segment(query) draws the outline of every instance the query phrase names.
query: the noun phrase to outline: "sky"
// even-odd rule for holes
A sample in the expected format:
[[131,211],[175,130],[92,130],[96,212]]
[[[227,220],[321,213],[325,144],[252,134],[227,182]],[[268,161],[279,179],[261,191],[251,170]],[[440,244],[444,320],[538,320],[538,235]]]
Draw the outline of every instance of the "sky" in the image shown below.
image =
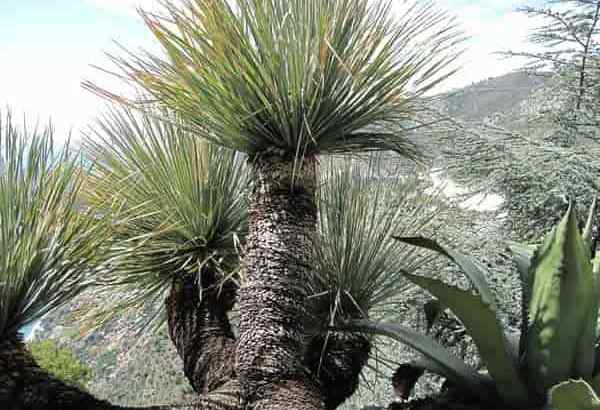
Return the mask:
[[[72,130],[72,138],[78,139],[81,131],[105,108],[105,102],[81,87],[82,80],[89,80],[106,85],[108,77],[92,66],[112,68],[106,53],[122,55],[115,41],[132,50],[143,49],[158,51],[157,46],[134,10],[138,6],[149,8],[156,7],[156,0],[0,0],[0,107],[2,111],[8,106],[17,115],[25,115],[28,122],[46,122],[51,118],[56,128],[57,138],[63,138]],[[438,5],[455,14],[469,38],[466,44],[467,50],[461,58],[461,71],[448,81],[440,91],[463,86],[517,69],[519,62],[498,57],[493,52],[511,50],[522,50],[526,48],[526,35],[532,24],[525,16],[513,11],[522,1],[504,0],[437,0]]]

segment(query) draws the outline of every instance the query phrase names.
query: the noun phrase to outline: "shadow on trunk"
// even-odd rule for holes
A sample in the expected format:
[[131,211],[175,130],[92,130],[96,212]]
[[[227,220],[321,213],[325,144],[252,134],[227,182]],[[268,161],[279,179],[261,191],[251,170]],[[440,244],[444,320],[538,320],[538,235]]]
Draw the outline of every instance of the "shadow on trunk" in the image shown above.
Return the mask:
[[227,314],[232,309],[235,298],[236,286],[230,281],[219,286],[212,271],[203,270],[198,278],[191,275],[175,279],[165,303],[167,311],[169,335],[184,363],[184,372],[194,390],[200,394],[206,394],[235,379],[235,357],[236,341]]
[[352,396],[358,387],[362,370],[368,361],[371,348],[371,344],[368,338],[361,336],[347,336],[335,334],[331,334],[328,338],[321,336],[314,337],[308,347],[305,357],[305,364],[320,381],[320,386],[327,410],[334,410],[347,399]]

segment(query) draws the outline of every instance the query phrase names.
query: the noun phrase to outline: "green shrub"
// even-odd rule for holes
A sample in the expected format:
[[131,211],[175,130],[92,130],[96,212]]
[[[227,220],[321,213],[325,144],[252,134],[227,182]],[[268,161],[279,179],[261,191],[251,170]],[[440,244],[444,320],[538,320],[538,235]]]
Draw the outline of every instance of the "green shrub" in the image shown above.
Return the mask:
[[80,388],[85,389],[88,383],[92,378],[92,372],[90,368],[78,360],[69,349],[59,347],[52,340],[43,340],[29,343],[28,346],[30,351],[39,365],[55,376],[68,383],[76,386]]

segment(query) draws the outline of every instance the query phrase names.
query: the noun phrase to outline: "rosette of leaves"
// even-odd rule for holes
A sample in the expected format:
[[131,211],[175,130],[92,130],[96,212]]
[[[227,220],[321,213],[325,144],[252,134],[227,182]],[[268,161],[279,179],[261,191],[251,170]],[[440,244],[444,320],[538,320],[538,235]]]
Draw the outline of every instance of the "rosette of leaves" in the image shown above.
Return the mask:
[[417,237],[397,237],[398,241],[434,251],[446,257],[459,266],[472,283],[473,290],[464,290],[438,279],[415,275],[408,272],[404,275],[408,280],[428,291],[460,319],[471,336],[487,369],[487,374],[475,371],[433,340],[412,330],[388,323],[366,322],[357,323],[354,329],[388,336],[411,346],[424,355],[417,364],[423,368],[446,377],[465,397],[475,397],[491,406],[499,402],[513,408],[537,407],[549,402],[557,409],[575,409],[594,408],[599,404],[594,392],[600,391],[600,364],[597,345],[598,305],[600,298],[600,257],[590,258],[594,204],[583,232],[579,230],[574,206],[570,205],[566,214],[541,245],[531,246],[516,244],[511,245],[523,286],[523,312],[524,322],[520,335],[506,334],[497,315],[497,305],[486,279],[487,272],[483,266],[457,251],[445,247],[433,240]]
[[19,332],[23,327],[34,323],[49,312],[65,304],[90,285],[89,274],[93,271],[99,245],[106,236],[107,231],[102,218],[92,212],[81,209],[78,198],[81,181],[81,163],[66,144],[61,148],[54,146],[54,131],[51,125],[38,128],[29,128],[25,125],[18,127],[9,111],[0,118],[0,342],[20,340]]
[[154,315],[161,316],[163,299],[175,279],[200,276],[200,272],[210,272],[216,282],[239,281],[238,271],[240,246],[247,228],[246,188],[248,181],[245,164],[238,154],[202,141],[187,131],[179,118],[164,110],[137,112],[124,108],[116,108],[109,111],[97,121],[85,143],[86,157],[94,164],[88,177],[85,192],[87,201],[103,212],[112,216],[112,238],[103,245],[107,250],[103,273],[96,276],[96,284],[101,285],[109,296],[117,295],[118,303],[109,305],[97,316],[104,321],[119,312],[150,303],[160,307],[154,310]]
[[310,346],[305,356],[305,362],[321,379],[322,389],[329,391],[328,397],[348,398],[356,389],[363,370],[371,358],[380,362],[386,360],[376,340],[362,333],[349,333],[330,331],[331,327],[352,319],[381,319],[394,314],[411,285],[403,276],[404,271],[417,271],[431,257],[420,250],[391,239],[396,234],[410,235],[425,231],[434,234],[446,226],[444,221],[455,216],[457,210],[442,199],[439,191],[432,188],[420,175],[400,175],[389,168],[395,168],[394,159],[376,155],[367,160],[343,159],[322,163],[318,197],[318,234],[314,248],[315,272],[306,279],[309,289],[308,307],[309,317],[306,328],[310,337]]

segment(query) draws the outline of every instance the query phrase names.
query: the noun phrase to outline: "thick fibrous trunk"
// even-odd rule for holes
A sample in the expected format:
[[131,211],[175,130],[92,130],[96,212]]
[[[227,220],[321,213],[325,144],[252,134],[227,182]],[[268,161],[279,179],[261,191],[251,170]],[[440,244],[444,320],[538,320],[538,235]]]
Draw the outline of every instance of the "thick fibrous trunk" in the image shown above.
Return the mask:
[[183,361],[185,374],[195,391],[201,394],[206,394],[235,379],[235,357],[236,341],[226,313],[232,308],[235,296],[235,288],[233,283],[227,283],[219,288],[212,272],[202,272],[200,278],[190,276],[175,279],[166,302],[169,333],[170,337]]
[[371,343],[367,337],[354,335],[350,336],[331,334],[327,339],[323,336],[314,337],[311,341],[305,356],[305,364],[320,381],[320,386],[327,410],[332,410],[338,407],[355,392],[358,386],[360,374],[368,361],[371,348]]
[[[5,410],[125,410],[130,408],[113,405],[108,402],[97,399],[91,395],[52,376],[38,366],[35,361],[22,343],[16,337],[0,342],[0,409]],[[197,401],[191,404],[181,405],[153,406],[140,408],[150,410],[239,410],[239,387],[233,382],[217,390],[213,394],[200,397]]]
[[266,409],[307,410],[324,408],[318,381],[313,377],[303,363],[303,353],[306,342],[303,325],[306,314],[306,295],[305,279],[310,274],[317,214],[315,205],[316,165],[314,159],[305,159],[296,163],[292,160],[262,156],[255,159],[251,164],[254,182],[249,205],[249,229],[244,260],[244,285],[240,292],[240,334],[237,352],[237,371],[241,387],[244,406],[248,409]]

